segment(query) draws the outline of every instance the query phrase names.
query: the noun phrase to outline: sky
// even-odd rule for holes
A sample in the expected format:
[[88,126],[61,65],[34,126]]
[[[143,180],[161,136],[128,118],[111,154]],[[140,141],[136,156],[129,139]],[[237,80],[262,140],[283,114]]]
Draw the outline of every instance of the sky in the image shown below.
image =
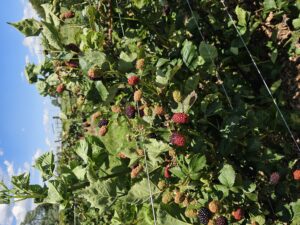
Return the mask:
[[[58,109],[55,109],[50,103],[50,99],[40,96],[34,85],[30,85],[24,76],[24,68],[27,62],[37,62],[43,60],[41,54],[42,50],[38,38],[26,38],[15,29],[7,24],[7,22],[16,22],[26,18],[37,17],[27,0],[1,0],[0,5],[0,66],[1,70],[0,77],[0,179],[8,183],[12,175],[16,175],[20,173],[30,171],[32,175],[32,183],[41,183],[38,172],[32,168],[35,159],[45,151],[54,150],[54,141],[56,137],[55,124],[52,117],[58,115]],[[35,205],[29,200],[9,205],[0,205],[0,225],[13,225],[20,224],[25,216],[27,211],[33,209]]]

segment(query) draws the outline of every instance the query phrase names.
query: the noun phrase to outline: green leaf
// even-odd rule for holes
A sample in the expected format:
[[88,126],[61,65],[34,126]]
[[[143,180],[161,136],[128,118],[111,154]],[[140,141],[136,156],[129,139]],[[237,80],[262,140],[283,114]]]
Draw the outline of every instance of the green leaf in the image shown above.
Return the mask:
[[124,72],[128,72],[132,70],[134,68],[134,64],[133,64],[134,62],[137,58],[137,54],[135,53],[128,54],[124,52],[121,52],[120,55],[119,63],[118,67],[120,71]]
[[37,158],[35,162],[34,167],[40,171],[42,176],[44,180],[46,180],[50,179],[53,175],[53,174],[55,167],[54,156],[53,152],[49,152],[45,153],[38,158]]
[[204,62],[211,63],[218,57],[218,54],[217,49],[213,46],[204,42],[201,42],[199,48],[199,53],[201,57],[206,61]]
[[131,132],[128,124],[126,119],[124,117],[120,117],[110,123],[108,129],[108,131],[105,136],[101,137],[100,138],[108,152],[115,155],[119,152],[128,149],[132,148],[136,148],[136,145],[135,141],[131,140],[128,139],[128,134]]
[[219,98],[218,94],[217,93],[215,94],[209,94],[205,96],[201,102],[201,111],[207,116],[211,116],[215,114],[216,114],[222,110],[222,103]]
[[198,154],[194,154],[196,155],[193,155],[190,162],[189,167],[190,172],[195,173],[196,173],[202,170],[206,165],[206,157],[204,155]]
[[300,18],[296,18],[298,19],[294,19],[292,22],[293,26],[295,29],[299,29],[300,27]]
[[47,83],[45,81],[39,80],[38,80],[36,84],[36,87],[38,91],[42,96],[46,96],[48,94],[47,89]]
[[96,83],[95,81],[95,86],[98,91],[100,95],[102,100],[105,101],[106,101],[106,100],[109,95],[109,93],[107,89],[103,83],[102,81],[97,81]]
[[290,205],[292,209],[293,214],[292,225],[296,225],[300,224],[300,202],[299,198],[296,202],[292,202]]
[[273,83],[270,89],[271,89],[272,94],[274,94],[278,89],[281,85],[282,81],[281,80],[277,80],[277,81]]
[[233,186],[235,182],[236,175],[234,170],[232,166],[228,164],[225,164],[220,172],[220,174],[218,178],[221,183],[222,184],[229,188],[233,187]]
[[79,61],[81,69],[83,70],[86,75],[88,71],[88,70],[93,67],[97,67],[103,71],[107,70],[106,69],[105,63],[106,61],[106,55],[103,53],[99,51],[97,51],[87,50],[84,55],[79,57]]
[[16,23],[8,23],[17,29],[27,37],[32,36],[38,36],[42,30],[41,23],[34,19],[26,19]]
[[86,163],[88,162],[89,152],[90,150],[88,142],[85,140],[80,140],[80,144],[79,145],[75,150],[75,152],[76,152],[78,156],[80,156],[82,160]]
[[97,182],[92,182],[89,186],[82,190],[82,189],[78,191],[79,196],[83,198],[92,205],[91,206],[91,207],[99,209],[99,214],[103,213],[110,204],[116,199],[117,195],[116,188],[116,184],[114,180],[110,180],[102,181],[98,180]]
[[275,0],[264,0],[263,4],[264,6],[264,10],[267,12],[277,8],[277,6]]
[[63,199],[63,195],[62,197],[59,186],[60,185],[58,181],[54,180],[55,181],[49,181],[48,184],[48,195],[45,199],[44,202],[54,204],[60,203]]
[[185,81],[184,90],[184,94],[188,94],[197,89],[199,85],[200,77],[199,75],[193,75],[195,76],[191,76]]
[[148,4],[149,4],[149,0],[133,0],[134,5],[139,9],[143,8],[144,7]]
[[81,32],[82,34],[82,29],[79,27],[73,25],[67,24],[64,25],[60,27],[60,32],[62,39],[63,43],[66,45],[72,43],[77,43],[78,38],[79,39]]
[[26,192],[27,188],[28,189],[30,181],[30,174],[28,173],[25,173],[21,174],[17,176],[12,176],[11,178],[11,182],[14,186],[14,188],[18,189],[18,191],[24,192],[24,191]]
[[242,27],[246,27],[247,25],[247,12],[243,9],[241,7],[237,6],[235,10],[236,16],[237,14],[238,21],[238,25]]
[[217,184],[213,186],[215,187],[214,188],[218,191],[222,192],[223,196],[223,198],[226,198],[229,194],[229,190],[227,186]]
[[55,14],[53,11],[53,7],[52,5],[47,3],[48,4],[43,4],[41,5],[44,10],[45,14],[45,21],[51,24],[54,24],[55,27],[59,27],[60,25],[60,20]]
[[177,177],[181,179],[187,178],[186,177],[187,175],[183,172],[179,166],[175,166],[177,167],[172,167],[170,170],[171,173]]
[[184,222],[170,215],[166,210],[159,208],[157,211],[157,221],[159,225],[191,225],[191,223]]
[[77,167],[72,170],[74,171],[72,171],[77,178],[82,181],[84,180],[86,173],[86,168],[85,168],[82,166],[77,166]]
[[[131,188],[127,195],[126,200],[132,203],[135,202],[142,202],[150,198],[148,187],[148,183],[147,179],[142,179],[141,181],[134,184]],[[150,186],[153,194],[158,193],[159,193],[159,191],[157,187],[150,181]]]
[[166,152],[169,150],[169,145],[161,141],[156,140],[154,139],[150,139],[150,140],[143,144],[149,158],[149,170],[150,172],[158,168],[160,163],[163,161],[159,156],[161,153]]
[[183,61],[188,68],[193,71],[197,66],[197,61],[198,57],[197,50],[196,46],[191,41],[185,40],[183,44],[183,49],[182,47],[181,53]]
[[178,108],[173,112],[177,111],[175,112],[182,112],[182,109],[186,114],[189,111],[196,101],[198,97],[197,93],[194,91],[192,91],[183,101],[183,103],[179,103],[178,106]]
[[159,59],[156,66],[157,70],[156,71],[156,81],[157,83],[162,85],[166,85],[170,82],[173,77],[179,70],[182,66],[182,60],[178,59],[180,60],[175,59],[170,62],[169,60],[163,59]]
[[37,67],[33,64],[29,63],[26,65],[25,72],[25,76],[27,80],[30,84],[35,83],[37,82],[38,76],[38,72],[36,70]]
[[60,35],[57,29],[53,24],[42,21],[43,31],[42,33],[43,35],[51,46],[56,49],[62,49],[62,44],[61,40]]

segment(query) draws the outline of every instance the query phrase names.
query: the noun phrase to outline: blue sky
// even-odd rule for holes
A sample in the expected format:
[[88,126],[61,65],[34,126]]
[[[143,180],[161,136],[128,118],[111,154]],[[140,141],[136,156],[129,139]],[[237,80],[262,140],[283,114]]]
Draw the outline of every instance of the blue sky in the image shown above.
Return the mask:
[[[26,80],[23,74],[24,68],[27,60],[37,60],[36,54],[40,51],[38,41],[31,38],[24,40],[24,36],[12,27],[7,24],[7,22],[15,22],[20,20],[25,17],[31,17],[33,12],[28,3],[24,0],[2,0],[0,4],[0,66],[1,70],[0,81],[0,173],[0,179],[8,180],[10,175],[29,170],[34,160],[34,156],[39,156],[41,152],[49,150],[52,146],[53,138],[52,124],[51,117],[57,114],[57,111],[51,107],[49,100],[39,95],[34,85],[29,85]],[[32,208],[31,201],[9,206],[0,205],[0,225],[5,225],[18,224],[28,209]],[[34,173],[33,182],[39,182],[38,175]]]

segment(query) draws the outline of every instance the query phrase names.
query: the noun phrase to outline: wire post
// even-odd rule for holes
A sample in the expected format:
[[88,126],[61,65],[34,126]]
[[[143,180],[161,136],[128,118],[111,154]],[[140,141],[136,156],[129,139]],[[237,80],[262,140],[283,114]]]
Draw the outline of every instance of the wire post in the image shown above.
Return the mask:
[[220,0],[222,4],[236,31],[246,50],[253,64],[263,83],[275,106],[275,107],[279,114],[287,129],[299,152],[300,154],[300,148],[296,140],[296,139],[291,130],[290,127],[287,122],[272,93],[265,80],[252,54],[247,46],[245,41],[238,29],[232,16],[228,10],[224,0]]
[[[207,43],[199,25],[197,20],[196,19],[190,3],[189,0],[186,0],[187,3],[190,10],[192,16],[198,29],[199,33],[201,37],[205,44],[206,43]],[[220,81],[222,88],[228,102],[231,109],[233,110],[233,107],[230,98],[221,78],[219,74],[217,69],[216,70],[216,74],[218,81]],[[210,59],[215,68],[217,68],[216,65],[213,59],[210,51],[206,44],[205,47],[205,48],[208,53]]]

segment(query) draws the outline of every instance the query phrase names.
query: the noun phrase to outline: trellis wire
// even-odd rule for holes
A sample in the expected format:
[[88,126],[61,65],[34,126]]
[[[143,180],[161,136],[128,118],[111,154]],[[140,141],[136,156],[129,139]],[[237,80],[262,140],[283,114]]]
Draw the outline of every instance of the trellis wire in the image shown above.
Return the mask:
[[292,132],[284,116],[275,99],[262,74],[252,54],[247,46],[245,41],[238,29],[234,21],[232,16],[228,10],[224,0],[220,0],[222,4],[236,31],[246,50],[248,54],[262,81],[275,106],[288,131],[297,148],[300,154],[300,149],[295,137]]
[[[154,225],[157,225],[155,210],[154,204],[153,195],[151,188],[151,184],[149,172],[148,165],[147,154],[145,149],[143,145],[144,140],[143,135],[139,136],[141,137],[140,144],[143,150],[144,154],[144,158],[145,170],[147,177],[148,188],[150,201],[151,206],[152,210],[153,217],[154,223]],[[125,34],[122,19],[121,15],[118,11],[118,14],[120,22],[122,33],[123,36],[121,37],[124,38],[125,36]],[[137,107],[138,116],[140,113],[139,106],[137,102],[136,105],[136,109]],[[119,10],[119,7],[118,0],[116,0],[116,5],[118,10]]]
[[[146,171],[148,187],[150,200],[152,211],[154,222],[155,225],[157,224],[156,219],[154,204],[153,198],[153,194],[151,188],[151,184],[149,172],[148,165],[147,154],[144,146],[143,145],[144,141],[143,134],[140,135],[141,139],[140,144],[143,150],[145,163],[145,171]],[[140,114],[140,112],[138,103],[136,103],[136,106],[137,110],[139,116]]]
[[[215,63],[213,59],[210,51],[206,44],[205,44],[205,48],[208,53],[210,59],[213,65],[216,69],[216,74],[218,81],[220,81],[223,91],[226,97],[228,102],[231,109],[233,109],[233,107],[230,98],[221,78],[219,74]],[[197,21],[193,11],[190,3],[189,0],[186,0],[187,3],[192,16],[195,23],[198,29],[200,35],[204,43],[207,43],[208,43],[205,38],[201,30],[200,26]]]
[[[120,22],[122,33],[124,39],[125,35],[122,19],[121,15],[118,10],[118,13],[118,14]],[[120,10],[118,0],[116,0],[116,3],[117,9]]]

